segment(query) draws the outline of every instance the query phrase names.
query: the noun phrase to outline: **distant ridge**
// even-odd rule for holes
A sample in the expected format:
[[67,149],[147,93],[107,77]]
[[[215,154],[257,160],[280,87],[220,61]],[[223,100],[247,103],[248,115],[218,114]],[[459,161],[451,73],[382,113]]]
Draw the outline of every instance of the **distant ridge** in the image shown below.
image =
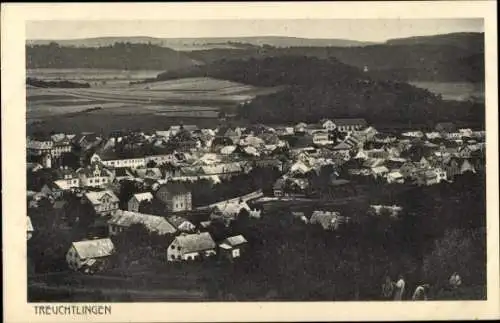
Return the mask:
[[46,45],[52,42],[59,44],[61,46],[86,47],[98,47],[109,46],[119,42],[141,43],[144,44],[150,43],[158,46],[167,47],[177,50],[189,50],[219,48],[237,48],[243,45],[262,46],[267,45],[277,47],[354,47],[372,45],[378,43],[360,41],[345,39],[314,39],[293,37],[271,36],[235,37],[192,38],[159,38],[143,36],[135,37],[104,37],[77,39],[55,40],[27,40],[27,45]]
[[386,45],[430,45],[453,46],[465,49],[471,48],[479,46],[482,47],[484,46],[484,33],[474,32],[459,32],[455,33],[452,33],[428,36],[418,36],[414,37],[402,38],[391,39],[385,42]]

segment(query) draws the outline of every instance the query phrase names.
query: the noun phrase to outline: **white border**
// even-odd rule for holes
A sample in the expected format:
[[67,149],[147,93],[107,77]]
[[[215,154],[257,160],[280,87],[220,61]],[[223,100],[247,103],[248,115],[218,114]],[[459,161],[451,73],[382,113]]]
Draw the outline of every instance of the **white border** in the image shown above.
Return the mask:
[[[217,321],[311,321],[330,320],[489,319],[499,318],[500,312],[499,289],[499,242],[498,171],[498,127],[496,3],[491,1],[381,2],[347,2],[325,3],[169,3],[122,3],[2,4],[2,137],[3,221],[4,305],[6,322],[64,322],[84,320],[95,322],[173,321],[180,322]],[[25,216],[24,212],[26,187],[25,174],[25,22],[29,20],[188,20],[211,19],[287,19],[308,18],[312,19],[351,18],[469,18],[485,18],[486,49],[487,155],[487,183],[488,301],[395,303],[366,302],[266,303],[148,303],[128,304],[112,303],[112,316],[71,317],[67,316],[36,316],[32,305],[26,303],[26,263]]]

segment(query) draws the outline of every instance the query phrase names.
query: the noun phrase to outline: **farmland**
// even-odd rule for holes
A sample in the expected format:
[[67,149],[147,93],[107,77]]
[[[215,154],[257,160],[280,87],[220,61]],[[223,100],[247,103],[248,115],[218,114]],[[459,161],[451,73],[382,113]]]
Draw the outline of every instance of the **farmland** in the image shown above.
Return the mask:
[[36,130],[53,131],[74,131],[81,127],[88,131],[105,131],[111,129],[128,129],[132,127],[138,127],[146,129],[178,123],[187,118],[189,123],[198,123],[216,122],[219,110],[223,108],[227,111],[241,103],[253,99],[256,95],[270,93],[276,90],[275,88],[259,88],[234,82],[204,77],[182,79],[143,84],[130,84],[155,74],[151,71],[136,71],[132,72],[105,70],[86,70],[82,69],[68,70],[29,70],[27,75],[44,80],[67,80],[90,83],[91,88],[45,88],[27,87],[27,111],[28,133]]

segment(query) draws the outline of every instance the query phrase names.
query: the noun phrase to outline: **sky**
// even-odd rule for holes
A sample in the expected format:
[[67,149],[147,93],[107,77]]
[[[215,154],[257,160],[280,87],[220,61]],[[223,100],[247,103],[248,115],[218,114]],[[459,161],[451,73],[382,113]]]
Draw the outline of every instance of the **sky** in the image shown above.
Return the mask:
[[153,21],[149,20],[119,21],[27,21],[26,30],[26,38],[32,40],[38,39],[53,40],[89,38],[95,37],[144,36],[163,38],[197,38],[220,37],[269,36],[286,36],[306,38],[332,38],[379,42],[394,38],[442,34],[456,32],[484,32],[483,19],[451,19],[328,19],[248,20],[195,20],[189,21],[183,20]]

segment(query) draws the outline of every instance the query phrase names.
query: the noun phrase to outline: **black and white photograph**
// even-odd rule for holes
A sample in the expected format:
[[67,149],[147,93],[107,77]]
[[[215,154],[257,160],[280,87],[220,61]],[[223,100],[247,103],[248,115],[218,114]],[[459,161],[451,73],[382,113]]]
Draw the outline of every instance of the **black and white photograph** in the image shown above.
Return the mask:
[[346,302],[397,303],[488,300],[487,191],[486,73],[486,30],[484,18],[382,18],[359,19],[354,15],[345,18],[104,20],[32,19],[25,22],[25,157],[26,187],[17,209],[26,209],[26,301],[35,306],[36,315],[97,314],[92,307],[70,307],[77,303],[213,303]]

